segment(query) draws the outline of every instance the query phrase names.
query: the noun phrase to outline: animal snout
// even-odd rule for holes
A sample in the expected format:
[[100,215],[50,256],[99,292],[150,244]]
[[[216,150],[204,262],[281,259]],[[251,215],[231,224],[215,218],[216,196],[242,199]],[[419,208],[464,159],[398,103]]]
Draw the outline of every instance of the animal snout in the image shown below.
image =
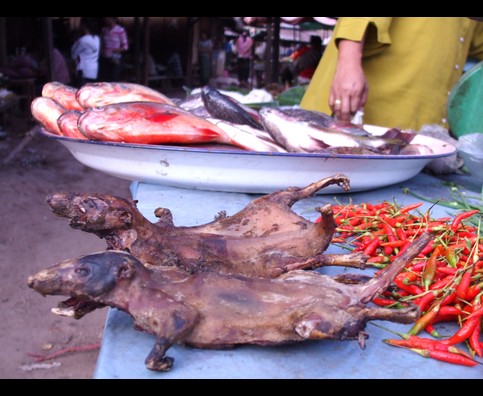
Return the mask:
[[27,281],[28,287],[33,288],[34,288],[35,278],[34,276],[29,276]]

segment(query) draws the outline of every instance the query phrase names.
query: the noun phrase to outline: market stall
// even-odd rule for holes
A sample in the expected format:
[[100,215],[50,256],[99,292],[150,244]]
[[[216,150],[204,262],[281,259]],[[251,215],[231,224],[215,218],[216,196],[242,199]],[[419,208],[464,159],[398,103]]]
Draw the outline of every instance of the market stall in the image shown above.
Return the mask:
[[[87,84],[78,90],[52,81],[44,86],[43,95],[32,102],[32,113],[45,136],[63,145],[84,165],[131,181],[131,199],[93,193],[53,192],[46,200],[55,214],[69,219],[71,227],[100,236],[106,241],[107,251],[63,261],[28,278],[29,287],[44,295],[66,295],[53,312],[78,319],[99,307],[110,306],[95,378],[433,378],[478,378],[482,352],[480,345],[481,287],[480,228],[465,222],[480,209],[470,210],[470,196],[482,190],[478,175],[451,174],[437,177],[422,172],[430,163],[456,156],[457,148],[447,141],[407,131],[368,125],[342,124],[328,115],[296,108],[264,107],[256,111],[209,87],[177,103],[159,92],[138,84],[114,83]],[[426,348],[397,349],[383,341],[398,335],[423,335],[423,330],[436,339]],[[434,197],[443,202],[453,191],[442,181],[452,181],[462,197],[469,197],[457,206],[435,205]],[[438,337],[429,328],[442,305],[452,308],[451,319],[438,323]],[[359,205],[352,219],[346,209]],[[413,276],[409,285],[396,276]],[[469,348],[454,349],[468,339]],[[453,247],[452,256],[440,253]],[[445,268],[436,277],[437,266]],[[465,322],[472,323],[470,334]]]
[[[168,351],[175,361],[172,371],[164,373],[158,373],[145,369],[144,360],[153,346],[153,336],[134,331],[129,315],[112,308],[108,314],[102,344],[94,377],[103,379],[114,378],[186,379],[217,378],[234,379],[238,378],[311,379],[408,379],[460,379],[481,378],[480,367],[463,367],[423,358],[409,351],[398,350],[384,343],[383,339],[395,337],[390,331],[405,332],[412,326],[377,321],[369,323],[366,330],[369,335],[365,349],[361,349],[356,341],[318,341],[274,347],[244,346],[226,350],[207,350],[175,345]],[[222,208],[233,214],[256,196],[248,194],[191,190],[144,183],[133,183],[131,188],[133,198],[139,201],[139,208],[146,217],[155,222],[154,210],[161,203],[172,210],[176,224],[183,225],[201,224],[213,220],[212,214]],[[401,188],[405,187],[426,196],[445,197],[448,193],[447,187],[443,185],[442,180],[450,180],[468,187],[463,190],[471,195],[480,189],[480,182],[474,178],[466,176],[455,176],[441,179],[425,174],[419,174],[406,182],[380,189],[357,193],[318,196],[301,202],[296,210],[315,220],[318,214],[312,209],[326,202],[378,203],[386,199],[396,200],[403,205],[412,205],[420,200],[404,194]],[[434,206],[430,209],[433,217],[444,217],[453,212],[442,207]],[[342,271],[327,267],[320,270],[326,274],[334,275]],[[371,270],[346,269],[341,272],[362,273],[375,272]],[[445,326],[441,332],[446,334],[454,331],[454,323]],[[425,211],[431,207],[432,203],[426,203],[420,208]],[[338,254],[341,249],[334,246],[328,250]]]

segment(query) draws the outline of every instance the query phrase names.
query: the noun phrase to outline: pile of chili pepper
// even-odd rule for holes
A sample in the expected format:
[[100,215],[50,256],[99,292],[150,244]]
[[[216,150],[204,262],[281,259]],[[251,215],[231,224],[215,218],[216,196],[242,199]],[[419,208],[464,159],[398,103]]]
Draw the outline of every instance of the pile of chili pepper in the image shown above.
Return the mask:
[[[395,287],[391,287],[373,300],[375,304],[396,309],[411,304],[419,305],[421,316],[407,333],[397,333],[402,339],[386,339],[386,343],[413,351],[423,356],[456,364],[471,366],[481,364],[475,357],[483,357],[483,342],[481,338],[481,322],[483,313],[483,241],[480,236],[480,228],[469,223],[469,219],[480,213],[479,210],[466,210],[453,217],[431,218],[429,212],[423,213],[418,209],[423,203],[418,203],[402,207],[395,203],[386,201],[376,204],[365,203],[361,204],[333,205],[334,216],[337,227],[332,242],[355,252],[361,251],[369,257],[367,263],[381,270],[405,251],[415,238],[425,231],[431,232],[435,237],[423,250],[394,280]],[[458,330],[450,336],[441,336],[436,329],[441,322],[454,322],[458,324]]]

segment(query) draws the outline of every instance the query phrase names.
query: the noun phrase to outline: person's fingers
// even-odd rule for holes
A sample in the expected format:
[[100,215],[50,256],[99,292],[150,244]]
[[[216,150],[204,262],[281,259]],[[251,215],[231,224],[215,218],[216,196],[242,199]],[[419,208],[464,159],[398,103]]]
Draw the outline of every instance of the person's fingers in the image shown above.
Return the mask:
[[366,84],[362,93],[360,102],[359,107],[359,108],[363,108],[367,101],[368,97],[369,88]]
[[350,109],[349,107],[350,112],[352,115],[356,113],[359,109],[360,108],[361,96],[359,95],[355,95],[351,98],[350,105]]
[[350,119],[350,99],[349,95],[344,97],[340,98],[334,100],[334,112],[337,119],[341,121],[349,121]]

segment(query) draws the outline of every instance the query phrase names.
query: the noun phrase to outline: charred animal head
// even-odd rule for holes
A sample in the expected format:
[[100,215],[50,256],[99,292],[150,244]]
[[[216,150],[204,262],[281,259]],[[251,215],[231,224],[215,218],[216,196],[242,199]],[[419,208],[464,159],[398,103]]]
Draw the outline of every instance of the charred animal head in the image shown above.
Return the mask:
[[28,286],[43,295],[65,295],[85,299],[94,299],[111,291],[121,279],[128,279],[133,277],[135,272],[135,265],[133,256],[120,252],[106,251],[63,261],[46,269],[40,271],[36,274],[28,278]]
[[70,225],[73,228],[95,233],[103,233],[107,230],[126,229],[132,225],[135,211],[133,211],[136,201],[131,201],[118,197],[99,194],[54,193],[47,197],[47,203],[55,214],[62,217],[71,218]]

